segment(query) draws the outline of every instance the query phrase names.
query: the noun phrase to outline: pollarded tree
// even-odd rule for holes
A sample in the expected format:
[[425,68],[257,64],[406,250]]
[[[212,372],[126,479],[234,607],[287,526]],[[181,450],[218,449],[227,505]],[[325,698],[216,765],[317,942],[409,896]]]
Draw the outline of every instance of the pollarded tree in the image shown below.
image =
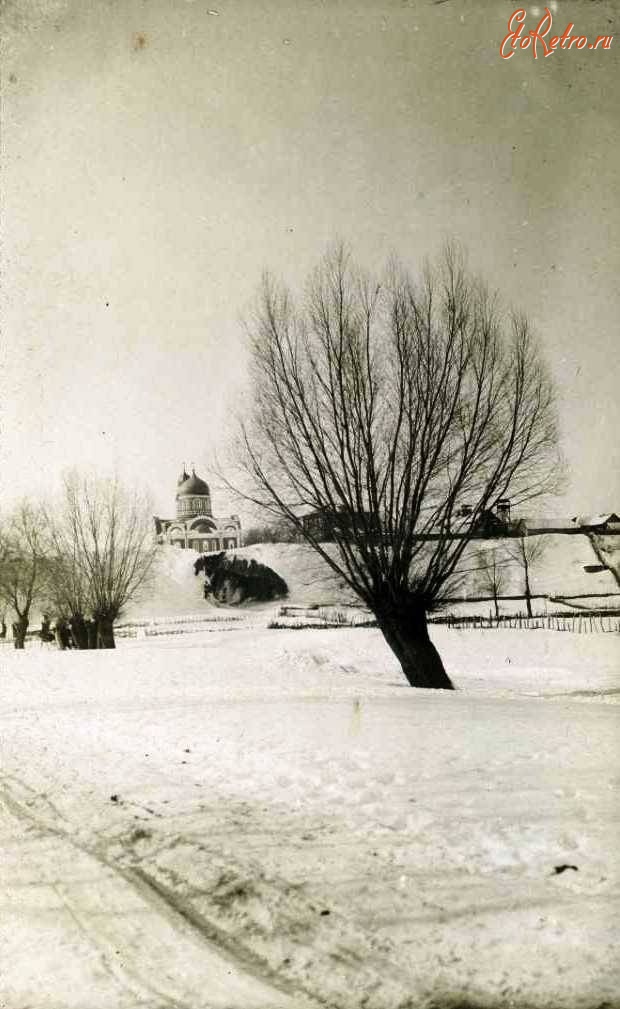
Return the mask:
[[547,549],[548,541],[546,537],[541,535],[533,536],[522,535],[517,538],[509,541],[506,548],[508,555],[521,569],[523,573],[523,586],[527,612],[530,618],[533,614],[531,600],[532,595],[530,574],[532,566],[542,558]]
[[55,569],[59,580],[55,593],[80,612],[79,606],[96,621],[97,648],[115,648],[114,623],[121,613],[124,606],[134,598],[146,583],[151,573],[156,554],[156,545],[153,533],[151,511],[148,501],[135,492],[126,491],[116,480],[83,478],[73,473],[64,480],[63,504],[52,519]]
[[[275,515],[285,517],[373,612],[412,687],[453,687],[428,633],[427,617],[458,574],[458,564],[482,514],[507,495],[516,503],[550,490],[556,470],[556,425],[552,387],[527,321],[520,315],[502,313],[497,299],[468,273],[458,253],[449,247],[437,268],[426,267],[418,281],[402,267],[392,266],[383,284],[356,270],[342,247],[325,257],[299,301],[265,276],[255,314],[250,322],[254,407],[241,428],[240,447],[246,497]],[[331,550],[299,515],[300,505],[330,516],[336,550]]]
[[91,605],[87,569],[83,561],[82,551],[73,529],[73,525],[68,519],[66,506],[61,505],[59,512],[44,510],[44,516],[48,570],[49,574],[46,587],[46,608],[55,617],[57,638],[60,647],[64,647],[64,637],[59,627],[64,624],[70,631],[75,647],[83,649],[96,646],[93,621],[88,621]]
[[42,517],[39,509],[24,500],[14,510],[3,525],[0,535],[0,599],[12,612],[16,618],[13,624],[13,641],[16,649],[24,649],[33,604],[43,597],[48,573],[42,531]]

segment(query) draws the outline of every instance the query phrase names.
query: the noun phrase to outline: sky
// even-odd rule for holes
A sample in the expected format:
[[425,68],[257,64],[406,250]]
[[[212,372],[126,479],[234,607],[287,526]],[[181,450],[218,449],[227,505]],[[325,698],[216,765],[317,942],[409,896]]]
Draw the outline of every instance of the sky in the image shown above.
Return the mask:
[[[378,269],[393,252],[414,268],[453,237],[468,250],[469,262],[505,300],[529,315],[557,383],[562,441],[569,477],[564,496],[552,506],[561,515],[620,509],[620,15],[607,0],[552,3],[553,33],[561,34],[570,22],[589,39],[619,31],[608,50],[557,50],[545,58],[520,49],[507,61],[499,53],[515,3],[442,0],[4,0],[2,80],[2,326],[0,471],[2,508],[24,495],[49,497],[67,466],[113,472],[150,490],[158,514],[173,515],[176,478],[184,463],[211,482],[215,515],[233,507],[212,469],[228,441],[248,378],[244,321],[264,268],[298,287],[332,241],[344,238],[361,264]],[[527,8],[527,31],[540,20],[541,7]]]

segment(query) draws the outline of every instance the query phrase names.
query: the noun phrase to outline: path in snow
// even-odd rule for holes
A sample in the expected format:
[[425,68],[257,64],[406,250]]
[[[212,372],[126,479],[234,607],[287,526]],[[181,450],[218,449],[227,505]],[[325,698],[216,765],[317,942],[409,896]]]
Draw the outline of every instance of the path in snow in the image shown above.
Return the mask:
[[[2,774],[15,776],[7,797],[26,821],[9,821],[5,843],[8,882],[17,909],[15,930],[5,932],[0,957],[14,990],[3,1009],[138,1009],[193,1009],[210,1004],[210,955],[234,948],[233,962],[248,971],[252,999],[224,1005],[270,1005],[261,994],[270,978],[282,991],[306,992],[339,1009],[420,1009],[449,994],[471,1004],[540,1009],[620,1008],[615,932],[620,908],[618,733],[619,637],[511,631],[431,631],[459,689],[453,693],[410,691],[377,630],[275,631],[242,625],[234,630],[124,643],[117,652],[8,651],[2,655]],[[60,897],[68,893],[89,930],[111,924],[103,949],[97,932],[86,937]],[[131,951],[117,976],[115,950]],[[136,954],[138,918],[145,957]]]
[[0,1006],[15,1009],[23,1007],[74,1009],[160,1009],[291,1009],[301,1004],[298,997],[295,1002],[223,956],[186,917],[177,901],[173,906],[150,886],[144,875],[114,866],[100,853],[86,848],[71,837],[68,826],[51,826],[50,819],[63,822],[45,796],[39,795],[12,778],[0,785],[0,876],[4,906],[0,931]]

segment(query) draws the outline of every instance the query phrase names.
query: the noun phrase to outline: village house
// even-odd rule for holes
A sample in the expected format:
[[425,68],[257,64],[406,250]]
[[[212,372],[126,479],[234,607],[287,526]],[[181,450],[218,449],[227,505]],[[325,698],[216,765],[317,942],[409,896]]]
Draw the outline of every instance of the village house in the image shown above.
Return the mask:
[[331,542],[335,540],[337,535],[345,536],[350,535],[353,528],[379,533],[379,524],[369,512],[356,514],[353,518],[345,510],[325,509],[315,509],[301,515],[301,521],[304,532],[318,541]]
[[[513,514],[510,499],[502,498],[492,507],[475,514],[472,505],[462,504],[455,510],[449,535],[456,537],[473,534],[473,538],[492,538],[550,534],[581,534],[593,532],[600,534],[620,534],[620,518],[613,512],[593,516],[561,517],[543,517],[535,515]],[[300,517],[304,532],[322,542],[333,542],[338,534],[345,535],[352,527],[351,519],[345,511],[329,509],[310,509]],[[418,538],[432,540],[444,535],[438,530],[430,529],[419,534]],[[364,512],[364,519],[370,526],[370,516]],[[375,521],[377,535],[379,531],[379,524]],[[358,525],[363,521],[360,514]]]
[[600,534],[609,534],[620,533],[620,517],[614,512],[590,516],[577,516],[572,520],[581,532],[594,532]]

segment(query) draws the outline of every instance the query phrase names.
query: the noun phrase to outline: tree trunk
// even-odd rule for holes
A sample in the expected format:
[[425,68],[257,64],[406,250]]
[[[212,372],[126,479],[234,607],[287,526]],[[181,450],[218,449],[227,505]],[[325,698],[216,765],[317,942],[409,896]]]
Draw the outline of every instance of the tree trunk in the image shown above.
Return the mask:
[[412,687],[432,689],[455,689],[446,672],[440,657],[428,634],[427,615],[423,607],[417,605],[387,612],[375,613],[380,628],[388,644],[401,664],[403,672]]
[[97,649],[115,649],[115,644],[113,620],[107,617],[97,617]]
[[494,596],[493,597],[494,601],[495,615],[498,622],[499,622],[500,612],[499,614],[498,596],[496,592],[494,592]]
[[525,593],[526,605],[528,617],[532,617],[533,615],[531,601],[531,590],[529,578],[529,566],[527,561],[524,566],[525,582]]
[[97,625],[95,621],[91,619],[86,620],[87,638],[87,649],[97,649]]
[[82,613],[75,613],[70,618],[69,623],[71,634],[76,648],[80,650],[84,650],[88,648],[88,638],[87,627]]
[[22,617],[12,625],[14,648],[22,651],[25,647],[25,643],[29,622],[28,617]]

